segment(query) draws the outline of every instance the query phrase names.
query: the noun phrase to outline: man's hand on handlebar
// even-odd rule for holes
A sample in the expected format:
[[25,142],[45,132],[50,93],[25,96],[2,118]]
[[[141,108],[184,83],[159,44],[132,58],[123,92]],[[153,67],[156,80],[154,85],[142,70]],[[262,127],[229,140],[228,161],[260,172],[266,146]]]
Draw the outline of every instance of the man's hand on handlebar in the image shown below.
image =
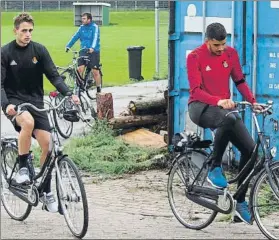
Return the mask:
[[12,104],[9,104],[6,109],[6,113],[10,116],[13,116],[17,114],[17,111],[15,109],[16,106]]
[[230,99],[223,99],[219,100],[217,104],[218,106],[223,108],[224,109],[234,109],[235,107],[235,103]]
[[264,107],[257,103],[254,103],[253,106],[253,110],[256,112],[260,112],[264,110]]
[[76,95],[72,95],[72,101],[76,104],[80,104],[80,100],[78,96]]

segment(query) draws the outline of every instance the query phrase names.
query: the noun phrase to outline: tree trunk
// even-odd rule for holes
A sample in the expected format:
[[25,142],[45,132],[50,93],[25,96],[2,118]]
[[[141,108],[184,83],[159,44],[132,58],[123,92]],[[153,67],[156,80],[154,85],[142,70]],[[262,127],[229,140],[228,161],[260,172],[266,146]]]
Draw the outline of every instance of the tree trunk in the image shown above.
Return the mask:
[[156,115],[152,115],[138,116],[125,116],[121,117],[113,118],[109,120],[109,124],[113,126],[114,129],[123,129],[127,128],[143,126],[155,124],[162,122],[167,120],[167,115],[165,114],[160,114]]
[[96,94],[97,108],[97,113],[98,119],[108,119],[108,120],[114,117],[114,113],[113,102],[112,94],[110,93],[98,93]]
[[161,114],[166,113],[167,105],[165,98],[159,98],[157,99],[146,99],[139,101],[130,101],[129,105],[128,103],[128,108],[131,115],[150,115]]

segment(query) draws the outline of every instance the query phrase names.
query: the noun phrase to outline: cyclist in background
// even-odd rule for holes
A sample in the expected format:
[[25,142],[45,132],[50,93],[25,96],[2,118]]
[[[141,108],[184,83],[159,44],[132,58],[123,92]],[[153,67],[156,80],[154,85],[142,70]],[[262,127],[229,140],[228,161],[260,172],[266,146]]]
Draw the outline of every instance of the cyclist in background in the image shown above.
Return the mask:
[[[100,30],[98,25],[92,21],[92,15],[89,13],[82,13],[82,24],[77,31],[73,36],[66,46],[66,52],[68,52],[71,47],[75,44],[78,39],[80,39],[80,45],[81,49],[80,56],[88,56],[90,61],[88,62],[81,58],[78,60],[79,72],[81,75],[84,73],[85,65],[92,69],[92,73],[96,82],[97,92],[101,92],[101,76],[99,71],[100,65]],[[89,85],[91,84],[93,83],[89,83]]]

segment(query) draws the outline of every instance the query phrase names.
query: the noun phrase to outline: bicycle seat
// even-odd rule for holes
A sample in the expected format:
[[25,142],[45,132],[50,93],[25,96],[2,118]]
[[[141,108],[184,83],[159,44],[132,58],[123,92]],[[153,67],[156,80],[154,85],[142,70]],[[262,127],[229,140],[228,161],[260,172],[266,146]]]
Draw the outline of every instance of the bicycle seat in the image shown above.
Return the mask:
[[183,133],[176,133],[173,138],[172,141],[175,151],[181,151],[185,148],[193,148],[197,149],[204,148],[209,148],[212,143],[212,141],[210,140],[200,140],[200,137],[198,136],[194,133],[187,134]]

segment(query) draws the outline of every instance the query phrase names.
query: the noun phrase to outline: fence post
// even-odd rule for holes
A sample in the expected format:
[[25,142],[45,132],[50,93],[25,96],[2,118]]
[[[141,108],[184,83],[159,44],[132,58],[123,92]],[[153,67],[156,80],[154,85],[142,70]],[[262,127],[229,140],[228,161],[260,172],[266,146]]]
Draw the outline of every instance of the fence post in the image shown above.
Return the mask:
[[115,9],[117,12],[118,8],[118,1],[115,1]]
[[137,1],[135,1],[135,10],[137,10]]
[[7,1],[5,1],[5,11],[7,11]]
[[156,71],[157,77],[159,77],[159,69],[160,65],[159,60],[159,40],[160,42],[159,35],[159,1],[155,1],[155,47],[156,45],[155,51],[156,49],[155,54],[156,54],[155,59],[156,63],[155,63],[156,65],[156,69],[155,67]]
[[58,1],[58,10],[60,11],[61,10],[60,1]]
[[25,12],[25,2],[23,0],[22,5],[22,11]]
[[42,11],[42,1],[40,1],[40,11]]

